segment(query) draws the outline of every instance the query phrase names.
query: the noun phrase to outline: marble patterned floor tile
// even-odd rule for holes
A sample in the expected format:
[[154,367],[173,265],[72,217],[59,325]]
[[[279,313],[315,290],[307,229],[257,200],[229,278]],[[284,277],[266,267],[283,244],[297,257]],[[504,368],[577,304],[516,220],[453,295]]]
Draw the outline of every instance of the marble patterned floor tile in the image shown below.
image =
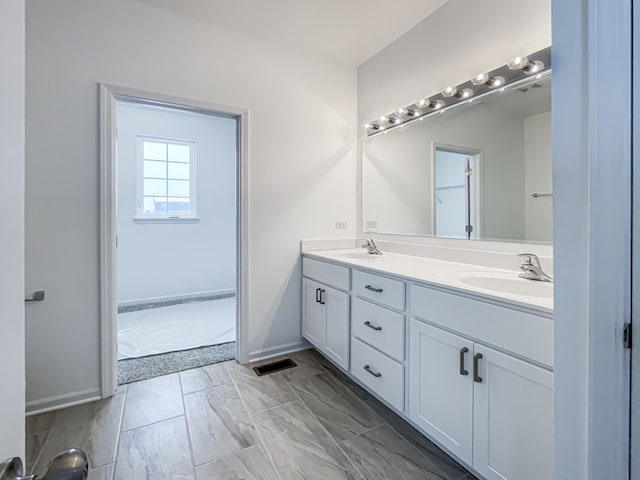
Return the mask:
[[193,393],[184,397],[186,411],[195,464],[199,465],[254,445],[258,443],[258,438],[253,423],[236,390],[232,385],[224,384],[214,388]]
[[292,386],[303,401],[334,438],[338,441],[345,440],[368,430],[382,423],[382,419],[360,399],[344,384],[328,373],[324,373],[302,380],[292,382]]
[[258,377],[249,365],[242,365],[236,362],[228,362],[226,365],[250,414],[252,414],[282,405],[293,401],[298,398],[287,381],[284,377],[276,375],[267,375],[262,377]]
[[215,387],[224,384],[231,384],[231,378],[223,362],[203,367],[181,372],[180,376],[183,392],[186,395],[195,392]]
[[352,480],[359,479],[361,475],[318,421],[310,413],[301,401],[296,401],[253,416],[259,431],[265,441],[267,451],[283,480],[342,480],[347,479]]
[[49,462],[56,454],[67,449],[75,447],[84,449],[87,453],[92,467],[97,467],[114,462],[120,427],[123,412],[125,395],[119,393],[108,399],[81,405],[61,410],[47,438],[33,472],[42,476]]
[[120,480],[195,480],[195,474],[192,462],[185,417],[178,417],[122,433],[119,446],[114,478]]
[[385,480],[389,479],[400,480],[443,480],[447,479],[441,471],[389,426],[385,424],[375,428],[361,435],[340,443],[346,453],[361,471],[367,480]]
[[27,435],[31,435],[43,433],[50,431],[54,424],[59,414],[58,410],[41,414],[28,416],[26,418],[26,431]]
[[129,384],[122,428],[123,432],[171,418],[183,415],[184,411],[180,382],[178,374],[173,374]]
[[114,476],[115,464],[110,464],[94,469],[90,469],[88,478],[91,480],[114,480]]
[[[297,366],[271,375],[275,375],[282,376],[286,381],[291,382],[307,378],[320,374],[325,373],[325,371],[319,364],[313,354],[314,350],[305,350],[282,357],[282,359],[291,357]],[[278,358],[269,361],[274,361],[280,359]]]
[[197,480],[278,480],[280,479],[273,466],[264,451],[262,445],[256,445],[233,454],[217,460],[197,467],[196,470],[196,476]]
[[28,472],[32,472],[38,459],[40,453],[45,443],[49,433],[47,430],[47,432],[28,435],[26,437],[26,453],[25,470]]
[[384,420],[388,424],[406,440],[416,448],[435,465],[443,472],[444,476],[447,480],[471,480],[476,478],[471,474],[451,457],[412,426],[396,414],[385,407],[380,403],[377,411],[381,412],[384,416]]

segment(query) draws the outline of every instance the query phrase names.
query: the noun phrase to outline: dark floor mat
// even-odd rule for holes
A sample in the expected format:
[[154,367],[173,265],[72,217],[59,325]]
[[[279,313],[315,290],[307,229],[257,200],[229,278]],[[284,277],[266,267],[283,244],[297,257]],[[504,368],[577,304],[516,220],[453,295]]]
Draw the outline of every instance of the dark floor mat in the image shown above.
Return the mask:
[[196,348],[192,349],[137,358],[118,360],[118,385],[121,385],[169,374],[217,363],[234,359],[236,355],[236,342],[229,342],[223,344]]

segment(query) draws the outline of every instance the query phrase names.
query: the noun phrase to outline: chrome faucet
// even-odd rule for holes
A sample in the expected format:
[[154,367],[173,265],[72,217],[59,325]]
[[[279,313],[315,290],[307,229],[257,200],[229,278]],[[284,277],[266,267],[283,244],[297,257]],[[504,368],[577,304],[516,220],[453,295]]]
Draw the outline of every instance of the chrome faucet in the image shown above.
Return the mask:
[[537,255],[529,253],[521,253],[517,256],[524,258],[524,263],[521,264],[519,268],[524,272],[518,276],[526,279],[538,281],[551,282],[553,281],[553,277],[545,273],[542,268],[540,261]]
[[369,238],[370,239],[366,239],[366,243],[362,245],[362,248],[366,248],[369,254],[376,255],[382,255],[382,253],[378,248],[375,243],[373,239]]

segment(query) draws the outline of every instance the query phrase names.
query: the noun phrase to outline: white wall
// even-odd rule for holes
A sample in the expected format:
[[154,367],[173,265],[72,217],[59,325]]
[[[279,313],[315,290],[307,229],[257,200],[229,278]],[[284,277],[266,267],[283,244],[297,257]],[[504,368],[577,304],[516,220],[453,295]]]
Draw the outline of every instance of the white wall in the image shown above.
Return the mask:
[[[358,72],[358,118],[360,138],[364,138],[363,125],[373,119],[414,102],[419,98],[439,92],[447,85],[460,83],[469,80],[474,74],[504,65],[509,58],[517,54],[534,52],[551,45],[551,0],[488,0],[481,2],[471,2],[467,0],[450,0],[435,12],[359,67]],[[431,243],[431,239],[415,237],[411,241]],[[400,238],[387,235],[377,234],[377,238]],[[493,236],[489,230],[485,236]]]
[[0,380],[2,384],[0,398],[0,460],[15,456],[24,458],[25,436],[24,414],[25,408],[24,285],[24,131],[25,13],[23,0],[7,0],[0,2],[0,64],[3,70],[0,78],[0,163],[2,170],[0,177],[0,204],[4,206],[3,225],[0,229],[0,312]]
[[[117,156],[117,230],[118,238],[117,299],[119,303],[126,303],[200,293],[226,293],[235,291],[236,273],[236,196],[236,120],[227,118],[210,116],[183,111],[118,102],[117,109],[118,147]],[[137,139],[139,135],[196,141],[197,223],[136,223],[138,179]]]
[[524,161],[525,179],[524,186],[525,228],[525,239],[533,241],[543,241],[550,242],[553,238],[553,197],[532,197],[533,193],[553,193],[552,183],[551,126],[551,112],[530,116],[524,120]]
[[[356,212],[356,167],[355,146],[356,78],[353,69],[336,65],[259,40],[132,1],[60,0],[55,2],[27,1],[27,177],[27,282],[48,289],[48,301],[28,315],[28,398],[33,408],[91,396],[99,390],[98,266],[98,81],[217,103],[249,108],[249,307],[249,349],[254,357],[300,345],[300,239],[354,236]],[[335,230],[335,219],[348,220],[348,230]]]

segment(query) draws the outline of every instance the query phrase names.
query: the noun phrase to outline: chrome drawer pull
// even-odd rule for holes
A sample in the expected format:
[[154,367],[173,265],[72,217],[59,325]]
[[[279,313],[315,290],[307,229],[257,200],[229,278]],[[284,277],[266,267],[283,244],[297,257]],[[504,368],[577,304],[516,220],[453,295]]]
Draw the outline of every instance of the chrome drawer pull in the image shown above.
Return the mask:
[[378,378],[382,376],[382,374],[378,372],[374,372],[370,367],[369,365],[365,365],[364,368],[365,372],[366,371],[375,377]]
[[383,291],[383,289],[381,288],[374,287],[371,285],[365,285],[365,289],[378,293],[382,293]]
[[383,327],[377,326],[372,325],[369,321],[365,321],[364,324],[366,326],[372,329],[377,331],[381,331]]

